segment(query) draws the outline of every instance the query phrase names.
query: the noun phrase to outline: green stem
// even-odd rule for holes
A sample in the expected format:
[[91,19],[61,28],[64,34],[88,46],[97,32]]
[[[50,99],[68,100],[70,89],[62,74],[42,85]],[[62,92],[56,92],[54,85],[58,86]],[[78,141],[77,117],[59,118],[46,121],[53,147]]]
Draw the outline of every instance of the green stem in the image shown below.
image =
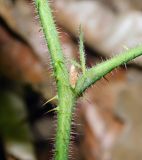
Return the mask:
[[71,124],[73,109],[74,104],[75,100],[75,97],[69,82],[69,76],[63,55],[61,47],[56,29],[51,12],[48,2],[48,0],[35,0],[42,28],[47,42],[51,57],[55,79],[56,79],[58,96],[58,103],[57,120],[58,124],[57,125],[57,131],[55,149],[55,160],[67,160],[68,158],[69,144],[70,138]]
[[83,75],[85,75],[86,67],[86,63],[85,54],[83,40],[83,34],[81,25],[80,24],[80,29],[79,42],[79,46],[80,60],[81,66]]
[[121,54],[97,65],[97,66],[91,68],[86,71],[85,74],[87,76],[82,75],[79,77],[75,88],[75,93],[76,91],[77,96],[81,95],[88,87],[92,85],[97,81],[110,72],[114,69],[121,65],[123,65],[137,57],[141,55],[142,55],[142,45],[140,45],[135,48],[131,49],[129,49]]
[[72,88],[70,84],[69,77],[69,76],[62,51],[58,36],[51,12],[48,2],[48,0],[35,0],[35,2],[38,12],[41,24],[48,46],[51,57],[52,64],[53,66],[53,70],[55,78],[57,85],[58,106],[57,109],[57,129],[55,149],[55,160],[66,160],[68,159],[69,147],[71,127],[72,113],[73,113],[74,105],[76,101],[76,97],[79,97],[89,86],[93,84],[115,68],[121,65],[126,63],[131,60],[141,55],[142,55],[142,46],[137,47],[133,49],[131,49],[127,51],[122,54],[115,57],[102,63],[97,65],[97,66],[90,69],[86,70],[85,65],[85,60],[84,55],[82,35],[80,37],[80,48],[81,64],[83,73],[78,79],[75,89]]

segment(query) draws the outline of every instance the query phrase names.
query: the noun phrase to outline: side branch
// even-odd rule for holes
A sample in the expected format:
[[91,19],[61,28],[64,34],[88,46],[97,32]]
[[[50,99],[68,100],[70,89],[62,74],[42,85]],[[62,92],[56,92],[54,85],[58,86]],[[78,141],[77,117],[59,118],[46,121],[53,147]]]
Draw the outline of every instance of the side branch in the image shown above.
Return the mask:
[[79,46],[80,60],[81,66],[83,75],[85,75],[86,68],[86,64],[85,53],[83,41],[83,33],[81,25],[80,27],[80,31],[79,42]]
[[75,91],[78,97],[79,96],[88,88],[88,87],[92,85],[97,81],[110,72],[114,69],[121,65],[125,64],[130,61],[139,56],[142,55],[142,45],[139,46],[135,48],[131,49],[130,49],[126,51],[119,55],[99,64],[96,66],[89,69],[85,72],[85,76],[83,75],[80,76],[76,84]]

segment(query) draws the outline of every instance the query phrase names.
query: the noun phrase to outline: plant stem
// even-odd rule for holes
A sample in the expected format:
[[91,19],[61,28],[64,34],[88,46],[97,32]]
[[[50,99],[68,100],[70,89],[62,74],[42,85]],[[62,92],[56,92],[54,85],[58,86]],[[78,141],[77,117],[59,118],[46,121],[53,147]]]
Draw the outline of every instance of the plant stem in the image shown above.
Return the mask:
[[71,124],[73,109],[74,104],[75,100],[75,97],[72,90],[69,80],[69,76],[63,55],[61,47],[56,29],[51,12],[48,2],[48,0],[35,0],[42,28],[47,42],[51,57],[55,79],[56,79],[58,96],[58,101],[57,122],[57,132],[56,136],[55,153],[55,160],[67,160],[68,158],[69,144],[70,138]]
[[121,54],[114,57],[95,66],[87,70],[85,73],[86,76],[82,75],[78,78],[78,80],[76,84],[75,91],[77,95],[78,96],[82,94],[88,87],[92,85],[97,81],[110,72],[114,69],[121,65],[123,65],[137,57],[141,55],[142,55],[142,45],[136,47],[135,48],[129,49]]
[[96,67],[92,67],[91,69],[86,70],[85,65],[85,58],[82,33],[80,36],[80,56],[82,71],[83,73],[78,79],[75,89],[72,88],[69,80],[69,76],[62,51],[58,36],[51,12],[48,2],[48,0],[35,0],[35,2],[39,16],[40,20],[49,50],[51,56],[51,60],[53,67],[53,71],[57,85],[58,106],[57,109],[57,129],[55,149],[55,160],[66,160],[68,159],[69,147],[71,127],[72,114],[77,97],[79,97],[89,86],[94,84],[96,81],[100,79],[115,68],[121,65],[126,63],[131,60],[141,55],[142,55],[142,46],[139,46],[133,49],[131,49],[127,51],[122,54],[115,57],[102,63],[97,65]]
[[79,42],[79,46],[80,60],[81,66],[83,75],[85,76],[86,66],[85,52],[84,48],[83,39],[83,34],[81,24],[80,26],[80,31]]

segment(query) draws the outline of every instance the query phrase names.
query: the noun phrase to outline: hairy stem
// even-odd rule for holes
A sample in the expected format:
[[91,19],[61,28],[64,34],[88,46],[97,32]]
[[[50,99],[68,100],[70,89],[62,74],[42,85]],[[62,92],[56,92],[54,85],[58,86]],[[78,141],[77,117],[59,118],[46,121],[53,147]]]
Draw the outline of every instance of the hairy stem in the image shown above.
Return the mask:
[[79,46],[80,60],[81,66],[83,75],[85,75],[86,67],[86,63],[85,54],[83,40],[83,35],[82,28],[80,25],[80,31],[79,42]]
[[51,57],[55,79],[56,79],[58,96],[58,101],[57,122],[57,131],[55,149],[55,160],[67,160],[68,158],[68,149],[70,138],[71,122],[73,110],[74,103],[75,101],[75,97],[71,88],[69,81],[69,76],[63,55],[61,47],[56,29],[51,12],[48,2],[48,0],[35,0],[37,9],[39,16],[42,28],[45,35]]
[[83,37],[81,33],[80,38],[80,56],[81,66],[83,74],[79,77],[76,84],[75,89],[72,88],[69,80],[69,76],[62,51],[58,36],[51,12],[48,2],[48,0],[35,0],[35,2],[39,16],[41,24],[48,46],[51,57],[52,64],[53,66],[53,70],[55,78],[57,85],[58,106],[57,109],[57,129],[55,149],[55,160],[66,160],[68,159],[69,147],[71,127],[72,113],[73,113],[74,105],[76,101],[76,98],[80,96],[89,86],[93,84],[115,68],[121,65],[126,63],[131,60],[141,55],[142,55],[142,46],[139,46],[133,49],[131,49],[127,51],[122,54],[115,57],[87,70],[86,71],[85,64],[85,60],[83,42]]
[[121,65],[123,65],[137,57],[141,55],[142,55],[142,45],[141,45],[137,47],[132,49],[128,49],[128,50],[124,52],[119,55],[101,63],[87,70],[85,73],[86,76],[82,75],[79,77],[75,88],[75,93],[76,91],[77,96],[81,95],[88,87],[92,85],[97,81],[117,67]]

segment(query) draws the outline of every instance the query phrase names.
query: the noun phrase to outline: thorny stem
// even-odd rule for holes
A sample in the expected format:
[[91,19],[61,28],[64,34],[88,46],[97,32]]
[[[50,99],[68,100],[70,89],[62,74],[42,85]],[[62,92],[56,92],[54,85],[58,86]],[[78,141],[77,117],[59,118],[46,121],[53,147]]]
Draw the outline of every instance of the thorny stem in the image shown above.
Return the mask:
[[[108,73],[113,69],[118,66],[124,64],[138,56],[142,55],[142,46],[129,50],[126,52],[96,66],[86,71],[85,68],[84,63],[85,65],[85,59],[82,59],[82,65],[84,74],[81,75],[78,80],[75,89],[72,88],[69,80],[69,76],[63,55],[61,47],[53,18],[52,14],[50,9],[48,0],[35,0],[36,7],[39,15],[40,20],[49,50],[53,67],[53,70],[57,85],[58,102],[57,117],[57,132],[56,136],[55,153],[55,160],[66,160],[68,159],[69,147],[70,138],[71,126],[72,115],[74,107],[77,97],[79,97],[89,86],[94,84],[95,82]],[[80,48],[80,50],[84,55],[83,51],[83,48]],[[83,43],[81,38],[82,47],[83,47]]]
[[73,108],[75,100],[75,96],[73,93],[69,80],[69,76],[63,55],[57,32],[55,26],[52,16],[50,8],[47,0],[36,0],[36,5],[42,27],[43,29],[50,53],[55,77],[57,85],[58,102],[57,119],[57,129],[55,149],[55,160],[64,160],[68,159],[68,149],[70,138],[71,124]]
[[136,47],[135,48],[129,49],[121,54],[116,56],[101,63],[87,70],[85,73],[86,76],[82,75],[78,78],[78,80],[76,84],[75,91],[78,96],[82,94],[88,87],[92,85],[97,81],[110,72],[114,69],[121,65],[125,65],[128,62],[141,55],[142,55],[142,45]]

